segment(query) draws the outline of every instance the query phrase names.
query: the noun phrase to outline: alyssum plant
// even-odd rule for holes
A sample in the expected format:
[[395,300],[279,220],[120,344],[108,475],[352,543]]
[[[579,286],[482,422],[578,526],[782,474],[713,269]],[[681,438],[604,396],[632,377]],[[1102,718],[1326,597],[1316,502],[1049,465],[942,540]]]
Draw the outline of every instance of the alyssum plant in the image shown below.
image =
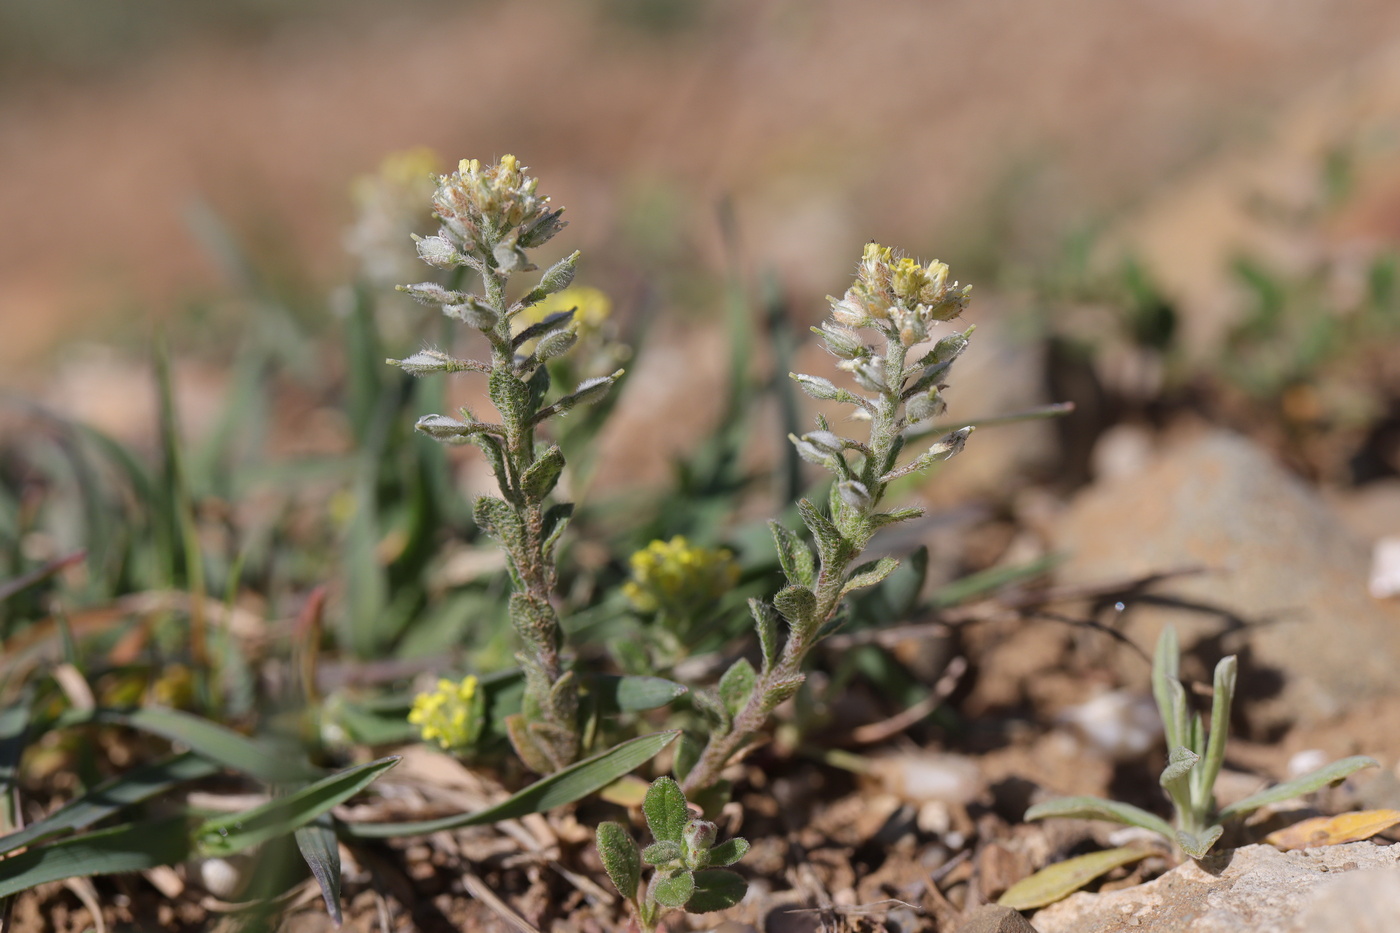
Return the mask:
[[[597,830],[596,843],[607,874],[627,902],[644,933],[652,933],[665,912],[680,908],[695,913],[723,910],[738,904],[747,891],[747,881],[724,867],[739,861],[751,848],[745,839],[737,837],[716,845],[717,825],[691,815],[683,791],[674,780],[662,776],[650,786],[643,802],[643,812],[655,843],[639,851],[627,830],[616,822],[603,822]],[[655,868],[645,888],[641,884],[642,863]]]
[[566,223],[537,191],[537,180],[524,174],[515,156],[505,155],[494,167],[463,159],[457,172],[439,177],[432,204],[441,226],[436,235],[416,239],[419,257],[436,268],[471,271],[480,278],[482,293],[475,294],[425,282],[401,290],[482,332],[490,348],[490,362],[455,358],[437,349],[425,349],[403,360],[389,360],[411,374],[474,372],[487,375],[489,396],[499,415],[499,422],[485,421],[463,408],[460,419],[434,413],[418,420],[417,428],[443,444],[473,443],[485,453],[501,493],[475,500],[474,518],[505,550],[513,586],[508,612],[522,648],[517,656],[524,672],[525,688],[521,711],[506,722],[510,741],[523,762],[538,773],[552,773],[576,760],[580,747],[577,680],[560,662],[561,625],[551,597],[556,582],[555,547],[573,511],[569,503],[546,504],[566,464],[558,445],[538,445],[536,433],[543,423],[579,405],[600,399],[623,373],[590,379],[548,404],[551,379],[546,362],[566,352],[576,340],[571,310],[555,314],[519,331],[511,323],[522,311],[570,285],[579,255],[577,251],[553,265],[516,301],[507,296],[510,277],[536,269],[526,252],[547,243]]
[[[774,521],[771,525],[786,583],[770,604],[756,600],[749,602],[762,650],[759,670],[742,657],[722,676],[716,692],[693,691],[697,705],[714,721],[706,745],[695,754],[678,753],[677,772],[692,795],[717,786],[723,768],[753,740],[777,706],[796,692],[804,681],[803,664],[815,645],[839,625],[842,602],[852,591],[879,583],[898,566],[889,556],[857,567],[859,557],[880,528],[921,515],[921,508],[880,509],[890,483],[954,456],[962,449],[971,427],[949,433],[903,466],[897,463],[908,439],[927,430],[929,421],[945,412],[944,380],[957,357],[966,349],[971,329],[943,337],[911,358],[916,349],[931,339],[933,326],[960,316],[969,302],[971,287],[948,281],[948,265],[935,261],[925,266],[872,242],[864,250],[856,281],[840,299],[831,298],[832,318],[813,329],[861,391],[850,391],[820,376],[791,374],[810,397],[851,406],[851,419],[869,425],[864,440],[837,435],[824,417],[818,417],[818,430],[791,439],[801,456],[833,473],[827,513],[805,498],[798,503],[799,513],[814,542],[815,552],[797,533]],[[787,625],[785,638],[780,635],[780,620]]]
[[1223,762],[1231,707],[1236,687],[1237,659],[1231,655],[1218,662],[1214,674],[1212,705],[1208,732],[1200,713],[1190,716],[1185,691],[1179,679],[1179,649],[1175,631],[1169,626],[1162,631],[1155,651],[1152,680],[1154,695],[1163,723],[1170,758],[1159,780],[1176,810],[1173,824],[1132,805],[1090,797],[1057,798],[1031,807],[1024,816],[1028,820],[1055,817],[1098,819],[1140,827],[1158,833],[1193,858],[1203,858],[1223,833],[1223,822],[1246,815],[1266,805],[1278,803],[1319,789],[1364,768],[1379,765],[1370,756],[1350,756],[1289,782],[1276,785],[1223,808],[1217,808],[1213,787]]

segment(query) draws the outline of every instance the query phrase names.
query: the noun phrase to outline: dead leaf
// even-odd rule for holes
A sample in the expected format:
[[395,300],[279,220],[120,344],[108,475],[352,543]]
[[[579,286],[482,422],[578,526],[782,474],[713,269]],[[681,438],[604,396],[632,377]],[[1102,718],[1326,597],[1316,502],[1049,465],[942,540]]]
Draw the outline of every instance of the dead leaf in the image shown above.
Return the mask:
[[1135,845],[1091,853],[1051,865],[1011,886],[997,901],[999,905],[1021,910],[1039,908],[1060,900],[1114,868],[1134,862],[1152,854],[1152,850]]
[[1265,842],[1285,851],[1290,850],[1363,841],[1400,823],[1400,810],[1380,809],[1348,813],[1333,817],[1319,817],[1306,820],[1272,833],[1265,837]]

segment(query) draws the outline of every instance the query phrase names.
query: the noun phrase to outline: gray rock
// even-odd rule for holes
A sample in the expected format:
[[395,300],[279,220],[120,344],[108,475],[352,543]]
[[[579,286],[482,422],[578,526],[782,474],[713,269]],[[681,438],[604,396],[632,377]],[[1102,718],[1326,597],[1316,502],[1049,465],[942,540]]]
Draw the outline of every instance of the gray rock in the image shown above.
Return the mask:
[[[1165,622],[1175,625],[1185,647],[1225,631],[1229,614],[1255,624],[1222,640],[1224,652],[1250,651],[1241,660],[1241,693],[1269,699],[1243,707],[1255,727],[1268,728],[1292,721],[1314,722],[1333,716],[1351,701],[1396,690],[1395,670],[1400,658],[1400,610],[1368,595],[1369,547],[1350,532],[1316,493],[1244,437],[1217,430],[1172,445],[1140,473],[1094,484],[1074,501],[1056,530],[1056,546],[1071,555],[1061,577],[1065,583],[1105,582],[1192,566],[1209,567],[1208,572],[1159,584],[1153,592],[1220,611],[1137,605],[1128,613],[1126,633],[1149,651]],[[1144,686],[1148,675],[1141,661],[1125,657],[1120,668]]]
[[1038,933],[1037,929],[1020,913],[1010,908],[992,904],[988,904],[978,908],[970,913],[962,924],[957,928],[956,933]]
[[1366,842],[1283,853],[1269,846],[1251,846],[1185,864],[1144,885],[1103,894],[1080,893],[1037,913],[1033,920],[1040,933],[1304,933],[1361,933],[1396,930],[1400,909],[1400,846],[1379,846]]

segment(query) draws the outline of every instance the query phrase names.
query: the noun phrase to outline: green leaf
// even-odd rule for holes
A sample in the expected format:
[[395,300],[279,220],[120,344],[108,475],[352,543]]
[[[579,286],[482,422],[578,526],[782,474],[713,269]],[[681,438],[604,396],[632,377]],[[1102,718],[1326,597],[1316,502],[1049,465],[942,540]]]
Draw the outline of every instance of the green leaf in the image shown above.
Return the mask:
[[728,909],[743,900],[748,888],[748,882],[741,876],[734,872],[722,869],[705,869],[694,874],[694,891],[685,905],[686,910],[693,913],[704,913]]
[[649,865],[660,865],[680,858],[684,850],[681,844],[670,840],[657,841],[644,849],[641,854],[642,861]]
[[0,880],[0,898],[7,897],[37,885],[68,878],[140,871],[154,867],[182,862],[189,857],[191,849],[189,834],[184,816],[164,820],[122,825],[32,848],[4,859]]
[[776,521],[770,521],[769,524],[778,554],[781,566],[789,583],[812,587],[815,583],[815,564],[813,552],[797,534]]
[[659,677],[641,676],[598,675],[587,679],[588,689],[594,693],[605,711],[629,712],[656,709],[667,705],[688,692],[687,686]]
[[683,781],[688,775],[698,761],[703,749],[701,743],[689,734],[683,734],[674,752],[672,770],[676,778]]
[[1192,770],[1201,759],[1196,753],[1181,746],[1172,749],[1167,766],[1162,773],[1159,780],[1160,785],[1165,789],[1176,799],[1178,789],[1186,791],[1185,782]]
[[650,831],[657,841],[683,842],[683,830],[690,817],[685,796],[679,784],[670,778],[663,776],[654,781],[648,791],[643,804],[643,811]]
[[343,918],[340,900],[341,882],[341,866],[338,842],[329,813],[323,813],[311,823],[295,830],[295,840],[300,852],[320,887],[327,910],[336,925],[340,926]]
[[547,559],[551,556],[561,535],[566,528],[573,514],[573,503],[559,503],[548,508],[544,514],[543,525],[543,549]]
[[613,884],[622,896],[629,901],[636,901],[641,875],[641,866],[636,845],[625,828],[616,822],[607,821],[599,825],[596,836],[596,843],[603,866]]
[[753,691],[757,680],[756,673],[748,660],[741,657],[725,672],[718,685],[718,691],[721,699],[731,716],[737,716],[744,707]]
[[289,833],[306,824],[363,789],[384,772],[399,762],[396,756],[381,759],[341,771],[243,813],[227,815],[205,821],[198,829],[196,835],[199,852],[205,856],[225,856]]
[[553,491],[565,465],[565,459],[558,445],[552,445],[526,470],[521,479],[521,488],[528,501],[540,502]]
[[735,837],[712,847],[709,851],[709,865],[716,867],[724,867],[738,862],[750,849],[750,845],[747,840],[741,837]]
[[507,502],[492,496],[480,496],[475,500],[473,512],[477,525],[493,537],[513,554],[525,547],[524,527],[514,509]]
[[898,559],[887,556],[881,558],[876,562],[865,564],[855,570],[842,587],[841,595],[845,595],[855,590],[874,586],[886,579],[899,565]]
[[651,885],[650,895],[658,903],[666,907],[675,908],[683,908],[695,890],[695,882],[693,874],[689,871],[683,871],[669,877],[655,876]]
[[1184,716],[1180,716],[1175,696],[1169,685],[1175,681],[1179,686],[1179,648],[1174,627],[1166,624],[1160,632],[1153,656],[1152,681],[1153,692],[1165,730],[1168,749],[1187,746],[1185,731],[1178,726],[1178,720],[1184,720]]
[[918,518],[924,514],[925,509],[917,507],[906,507],[883,512],[873,513],[867,517],[867,522],[872,528],[876,528]]
[[220,766],[191,753],[181,755],[135,769],[98,785],[44,819],[34,823],[23,829],[0,838],[0,855],[69,830],[84,828],[128,806],[141,801],[186,781],[195,780],[220,772]]
[[842,565],[846,559],[849,546],[837,528],[806,498],[799,500],[797,507],[802,520],[812,534],[817,546],[823,566],[834,567]]
[[801,686],[805,681],[805,675],[797,675],[796,677],[786,680],[773,683],[769,685],[764,695],[764,702],[769,709],[773,709],[797,693]]
[[1060,900],[1113,869],[1139,860],[1151,854],[1151,850],[1138,847],[1123,847],[1083,855],[1054,864],[1012,885],[997,901],[999,905],[1017,910],[1030,910],[1046,906]]
[[779,591],[774,598],[774,605],[793,628],[799,628],[810,623],[815,615],[817,604],[816,598],[812,591],[804,586],[788,586]]
[[530,785],[498,804],[483,810],[433,820],[399,823],[363,823],[347,824],[343,831],[350,836],[365,838],[407,837],[477,825],[484,825],[546,811],[573,802],[599,790],[643,764],[676,739],[680,730],[647,734],[624,742],[599,754],[569,766]]
[[766,672],[778,661],[780,649],[777,621],[779,616],[776,610],[767,603],[751,597],[748,601],[749,609],[754,620],[763,658],[763,668]]
[[1213,697],[1209,734],[1201,768],[1191,776],[1194,803],[1198,811],[1205,811],[1211,806],[1213,786],[1223,764],[1230,719],[1230,713],[1237,682],[1237,661],[1234,655],[1221,659],[1215,668],[1213,680]]
[[1360,770],[1369,767],[1379,767],[1379,762],[1368,756],[1352,756],[1333,763],[1296,779],[1266,789],[1222,809],[1219,815],[1221,819],[1246,814],[1266,805],[1285,801],[1301,795],[1315,791],[1329,784],[1339,781]]
[[512,436],[527,428],[533,412],[530,405],[530,389],[526,383],[504,370],[495,370],[488,379],[488,394]]
[[1029,820],[1049,818],[1069,818],[1102,820],[1140,827],[1160,834],[1169,840],[1175,838],[1175,830],[1164,819],[1132,805],[1085,796],[1053,799],[1033,806],[1026,811],[1024,819]]
[[204,758],[268,783],[293,783],[318,779],[325,774],[304,759],[270,751],[257,742],[218,724],[182,711],[158,707],[148,707],[131,710],[99,709],[66,713],[55,724],[60,727],[91,723],[123,725],[179,743]]
[[1195,859],[1204,858],[1210,849],[1223,833],[1223,826],[1215,825],[1198,834],[1180,830],[1175,835],[1176,842],[1186,854]]
[[25,747],[31,709],[27,696],[23,700],[0,711],[0,825],[7,829],[14,824],[11,808],[12,791],[15,784],[21,758]]

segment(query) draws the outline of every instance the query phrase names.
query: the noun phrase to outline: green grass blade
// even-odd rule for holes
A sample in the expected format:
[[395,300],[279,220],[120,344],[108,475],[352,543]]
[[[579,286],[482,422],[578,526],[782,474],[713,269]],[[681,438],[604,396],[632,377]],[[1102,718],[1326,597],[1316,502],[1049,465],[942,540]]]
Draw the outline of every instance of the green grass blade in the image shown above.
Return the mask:
[[0,861],[0,899],[40,884],[70,878],[138,871],[162,865],[174,864],[186,860],[190,853],[190,841],[185,818],[177,817],[164,820],[122,825],[33,848]]
[[26,698],[0,712],[0,827],[8,829],[15,825],[14,816],[11,804],[20,762],[25,746],[30,717],[30,706]]
[[0,855],[66,831],[85,828],[128,806],[140,802],[181,783],[205,777],[218,772],[221,766],[191,753],[187,753],[128,772],[99,785],[47,817],[23,829],[0,838]]
[[1379,767],[1379,762],[1368,756],[1350,756],[1294,780],[1268,788],[1222,809],[1219,814],[1220,820],[1242,815],[1269,804],[1282,802],[1319,789],[1328,784],[1344,779],[1356,771],[1369,767]]
[[1071,818],[1101,820],[1144,828],[1160,834],[1170,840],[1175,839],[1175,830],[1164,819],[1132,805],[1091,797],[1068,797],[1049,800],[1031,807],[1026,812],[1024,819],[1029,820],[1048,818]]
[[323,814],[313,822],[296,830],[295,837],[300,852],[318,883],[328,912],[337,926],[341,926],[343,920],[340,900],[341,880],[341,866],[338,843],[329,814]]
[[1014,884],[1003,893],[996,903],[1017,910],[1029,910],[1043,907],[1061,900],[1112,869],[1140,860],[1150,854],[1151,850],[1138,847],[1125,847],[1091,853],[1053,864]]
[[207,856],[225,856],[289,833],[313,820],[361,790],[399,761],[398,756],[378,760],[344,770],[245,812],[206,820],[197,831],[199,853]]
[[350,837],[373,838],[413,836],[474,825],[483,825],[545,811],[581,799],[620,778],[652,758],[680,735],[679,729],[645,735],[622,743],[606,751],[570,766],[527,787],[498,804],[484,810],[425,821],[401,823],[367,823],[347,824],[342,828]]
[[62,716],[56,725],[60,727],[94,722],[127,726],[180,743],[204,758],[268,783],[293,783],[320,778],[325,774],[305,761],[272,752],[255,741],[213,722],[178,710],[154,707],[130,710],[101,709]]

